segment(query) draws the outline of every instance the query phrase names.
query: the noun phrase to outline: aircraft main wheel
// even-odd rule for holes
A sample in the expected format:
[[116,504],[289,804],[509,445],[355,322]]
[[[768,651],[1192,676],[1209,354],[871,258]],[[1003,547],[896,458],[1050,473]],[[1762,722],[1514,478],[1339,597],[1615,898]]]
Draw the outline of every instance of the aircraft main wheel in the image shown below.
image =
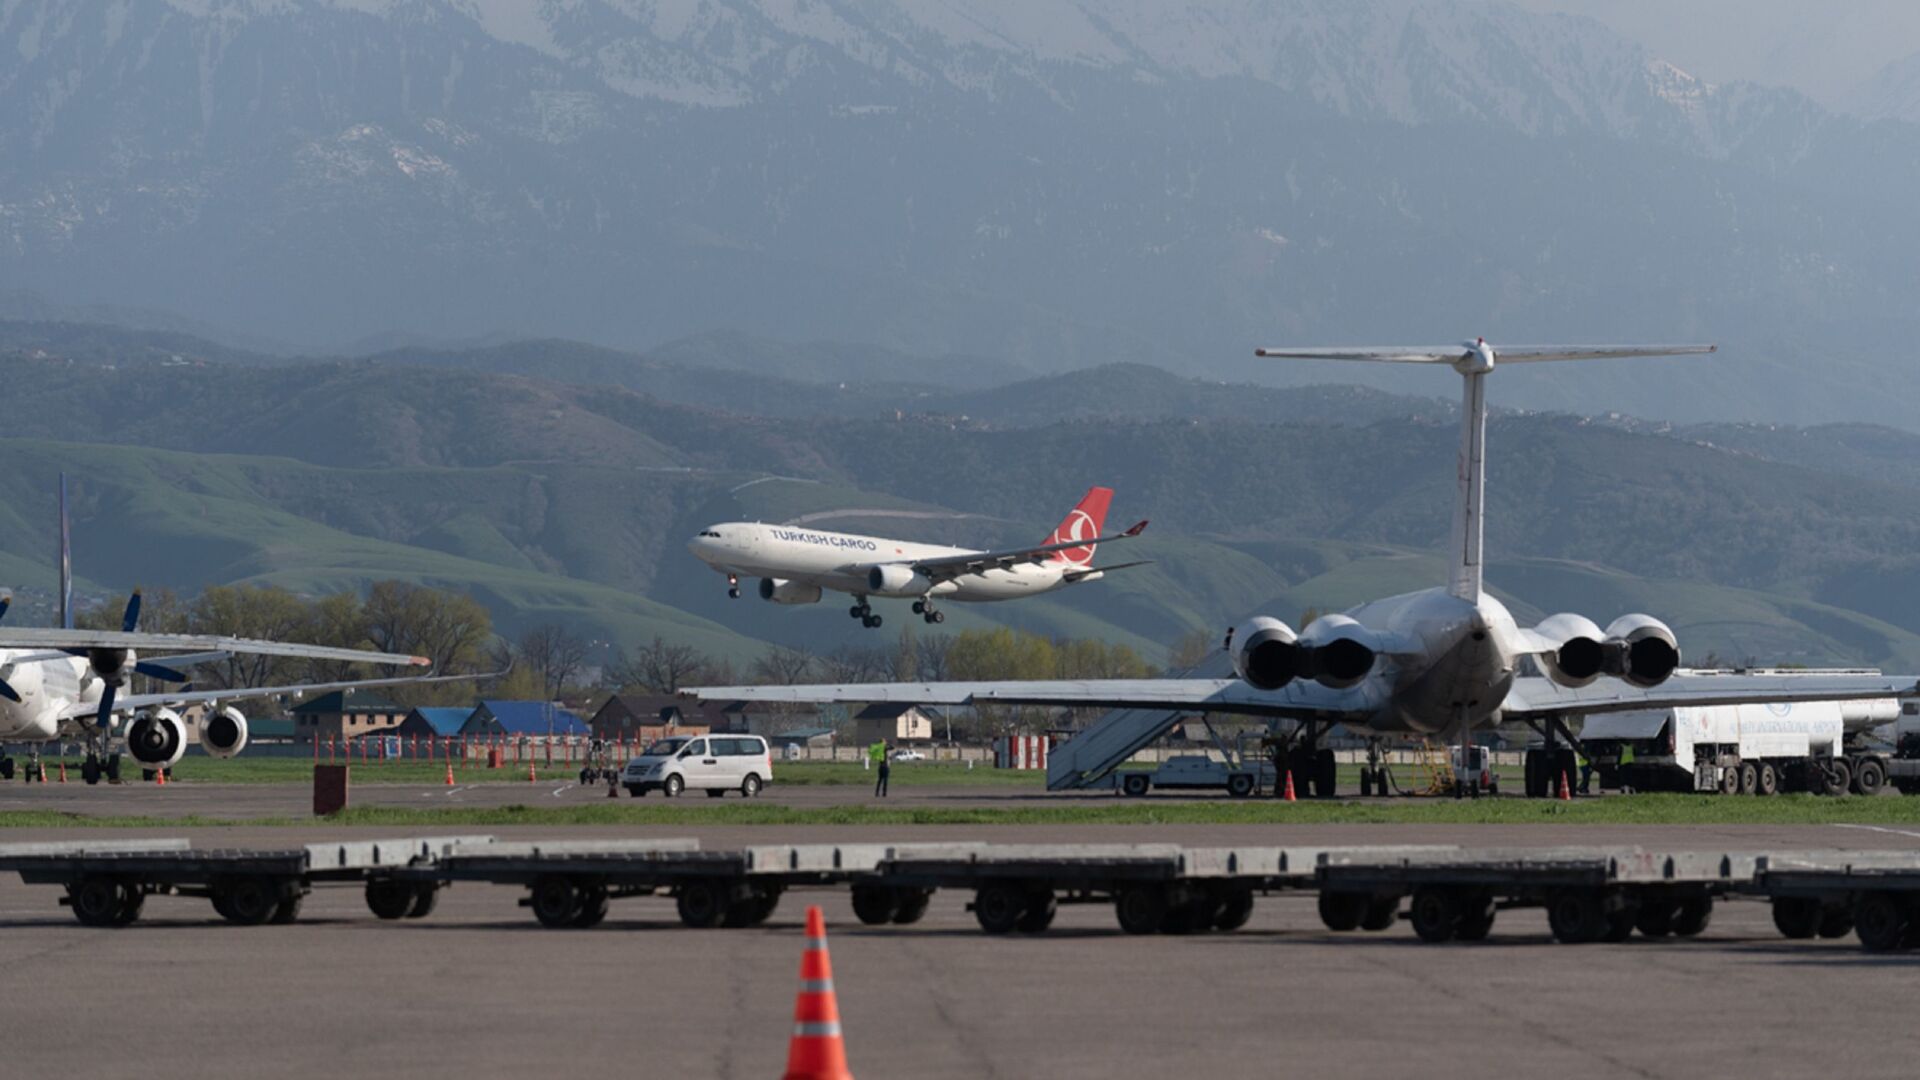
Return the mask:
[[869,613],[865,607],[856,603],[849,608],[849,616],[856,619],[864,619]]
[[944,623],[946,617],[943,611],[936,610],[930,613],[931,621],[936,624]]
[[869,629],[879,628],[883,623],[883,617],[876,614],[865,617],[864,624]]
[[1319,798],[1333,798],[1337,793],[1337,766],[1334,753],[1330,748],[1316,751],[1314,759],[1313,786],[1315,796]]
[[105,775],[109,782],[118,783],[121,778],[121,754],[113,753],[108,756],[105,768]]
[[90,757],[83,762],[80,770],[82,779],[87,785],[97,785],[102,777],[102,769],[98,760]]
[[728,588],[728,597],[731,599],[739,599],[741,595],[740,589],[736,586]]
[[924,601],[915,600],[912,605],[912,612],[917,615],[928,613]]
[[15,761],[10,757],[0,758],[0,780],[13,780],[15,773]]

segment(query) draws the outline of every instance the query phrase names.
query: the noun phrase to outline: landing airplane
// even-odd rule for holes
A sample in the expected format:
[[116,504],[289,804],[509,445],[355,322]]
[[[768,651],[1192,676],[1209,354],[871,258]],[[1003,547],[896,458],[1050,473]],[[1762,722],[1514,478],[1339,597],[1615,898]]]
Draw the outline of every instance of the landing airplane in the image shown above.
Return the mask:
[[[208,635],[142,633],[137,629],[142,597],[135,591],[126,607],[120,631],[81,630],[73,628],[71,570],[63,480],[60,493],[60,628],[0,628],[0,744],[30,743],[36,764],[39,746],[59,740],[85,741],[88,748],[81,776],[88,784],[119,777],[119,754],[109,752],[120,714],[130,715],[122,735],[128,751],[147,773],[172,767],[184,755],[187,741],[185,724],[176,710],[190,704],[204,704],[207,710],[200,726],[200,742],[212,757],[231,757],[244,750],[248,736],[246,717],[228,702],[358,688],[428,683],[469,676],[418,676],[250,688],[175,691],[128,695],[118,692],[134,674],[172,683],[187,683],[188,677],[177,668],[241,653],[412,667],[430,667],[430,660],[418,656]],[[12,757],[0,757],[0,779],[10,779],[16,770]],[[140,659],[138,649],[158,652],[156,659]],[[0,618],[11,601],[0,598]]]
[[1102,577],[1106,572],[1142,564],[1129,563],[1092,567],[1097,544],[1138,537],[1148,523],[1143,520],[1118,536],[1100,536],[1113,491],[1093,486],[1043,543],[1032,547],[982,551],[760,523],[730,522],[704,528],[688,545],[694,555],[728,577],[730,597],[739,598],[741,577],[758,577],[761,599],[780,604],[818,603],[825,589],[852,594],[855,600],[848,613],[869,628],[881,627],[883,618],[872,611],[869,597],[914,598],[913,611],[929,624],[945,621],[934,601],[987,602],[1040,594]]
[[1254,617],[1228,634],[1236,679],[1187,678],[694,688],[687,693],[706,700],[912,703],[1157,709],[1295,719],[1302,722],[1288,767],[1310,778],[1316,795],[1334,794],[1334,756],[1317,741],[1335,723],[1367,736],[1438,735],[1468,743],[1471,732],[1509,721],[1524,721],[1544,736],[1548,750],[1528,752],[1528,794],[1544,795],[1552,778],[1574,768],[1566,719],[1586,714],[1676,706],[1900,697],[1920,690],[1911,678],[1868,676],[1674,675],[1681,655],[1673,630],[1649,614],[1624,614],[1603,629],[1584,615],[1559,613],[1530,628],[1519,627],[1505,605],[1482,589],[1486,380],[1498,364],[1711,353],[1715,346],[1536,346],[1499,349],[1478,338],[1459,347],[1256,350],[1260,357],[1449,365],[1464,378],[1464,398],[1449,583],[1444,587],[1400,595],[1320,617],[1298,633],[1277,618]]

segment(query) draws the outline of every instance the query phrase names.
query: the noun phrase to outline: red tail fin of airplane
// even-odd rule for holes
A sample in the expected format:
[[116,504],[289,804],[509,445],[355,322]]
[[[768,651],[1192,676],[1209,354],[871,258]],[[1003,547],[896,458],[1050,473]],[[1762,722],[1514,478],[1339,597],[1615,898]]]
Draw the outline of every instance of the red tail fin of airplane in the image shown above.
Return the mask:
[[[1098,538],[1114,493],[1110,488],[1096,486],[1091,488],[1061,522],[1047,539],[1046,544],[1056,544],[1075,540]],[[1084,567],[1090,565],[1094,557],[1096,544],[1089,543],[1082,547],[1066,548],[1052,554],[1053,561]]]

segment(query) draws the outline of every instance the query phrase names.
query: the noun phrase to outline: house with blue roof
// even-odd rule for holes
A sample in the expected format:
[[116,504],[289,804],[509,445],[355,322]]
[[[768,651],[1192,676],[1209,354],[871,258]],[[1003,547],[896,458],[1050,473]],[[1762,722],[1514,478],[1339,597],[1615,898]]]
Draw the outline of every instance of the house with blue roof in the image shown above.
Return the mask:
[[474,708],[464,707],[416,707],[409,712],[395,732],[402,736],[447,738],[459,735],[469,718],[473,715]]
[[520,738],[544,738],[548,736],[586,736],[591,732],[588,723],[576,714],[555,703],[538,701],[483,700],[472,712],[460,729],[460,734],[471,736],[505,735]]

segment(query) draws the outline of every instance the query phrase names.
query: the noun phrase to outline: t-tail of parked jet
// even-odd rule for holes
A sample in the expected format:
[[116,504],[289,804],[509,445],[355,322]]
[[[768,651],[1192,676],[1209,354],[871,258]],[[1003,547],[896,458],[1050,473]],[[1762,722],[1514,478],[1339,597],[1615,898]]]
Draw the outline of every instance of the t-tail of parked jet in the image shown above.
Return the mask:
[[1483,589],[1483,529],[1486,405],[1484,378],[1495,369],[1496,361],[1506,363],[1702,354],[1716,352],[1714,345],[1624,345],[1518,346],[1496,349],[1481,338],[1452,347],[1293,348],[1260,348],[1255,351],[1259,357],[1435,364],[1450,365],[1464,377],[1464,395],[1458,473],[1458,493],[1450,545],[1451,566],[1448,593],[1477,604]]
[[[1099,537],[1114,493],[1111,488],[1096,486],[1091,488],[1045,540],[1042,546],[1050,546],[1084,539],[1093,540]],[[1083,546],[1065,548],[1051,553],[1050,561],[1076,567],[1087,567],[1091,565],[1096,551],[1096,543],[1090,542]]]

